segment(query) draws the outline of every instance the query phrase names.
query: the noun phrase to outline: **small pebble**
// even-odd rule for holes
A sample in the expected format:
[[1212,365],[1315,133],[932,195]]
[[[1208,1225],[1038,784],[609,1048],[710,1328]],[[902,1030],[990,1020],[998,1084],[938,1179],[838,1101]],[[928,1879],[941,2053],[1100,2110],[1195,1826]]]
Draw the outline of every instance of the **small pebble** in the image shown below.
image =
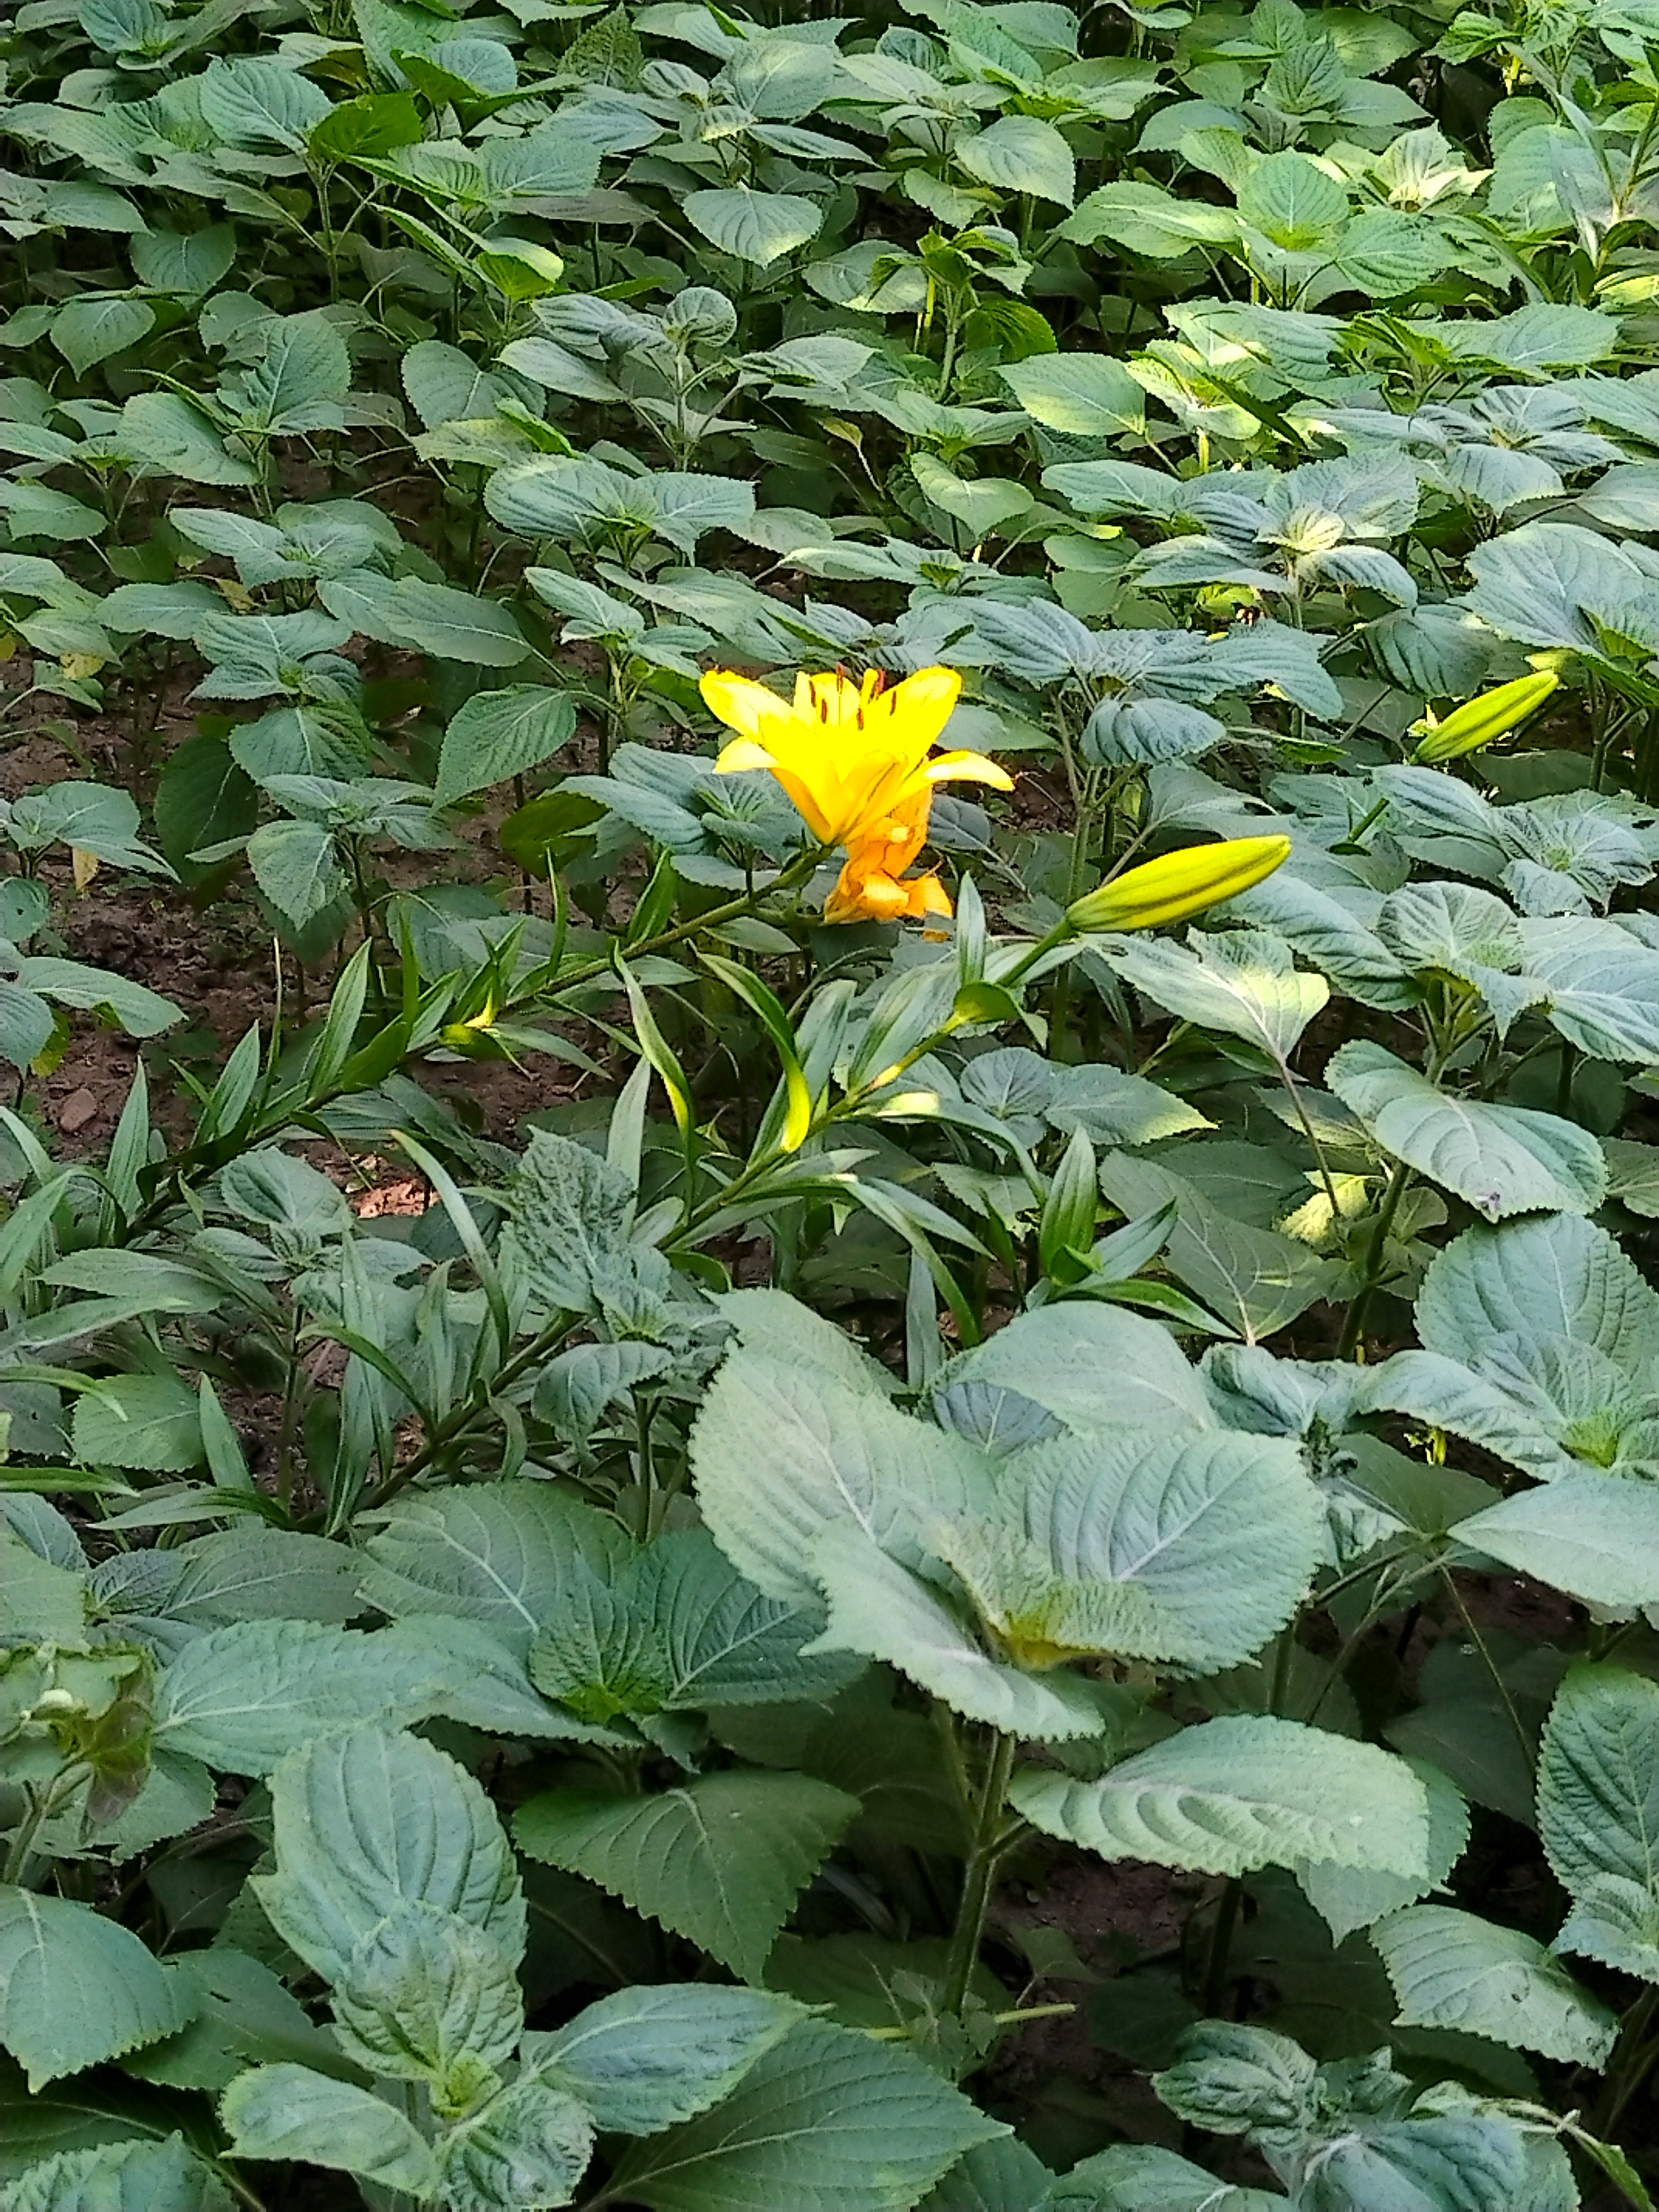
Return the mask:
[[97,1099],[91,1089],[82,1086],[70,1093],[57,1109],[56,1118],[59,1128],[66,1133],[73,1134],[84,1127],[94,1119],[99,1110]]

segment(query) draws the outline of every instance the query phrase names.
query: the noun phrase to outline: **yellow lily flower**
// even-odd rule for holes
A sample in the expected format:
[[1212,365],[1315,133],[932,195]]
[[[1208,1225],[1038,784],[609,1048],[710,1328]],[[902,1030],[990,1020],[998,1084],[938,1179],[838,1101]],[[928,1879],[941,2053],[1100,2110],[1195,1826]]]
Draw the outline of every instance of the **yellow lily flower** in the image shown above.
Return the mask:
[[791,701],[733,672],[711,672],[701,679],[702,696],[714,714],[738,734],[716,760],[720,774],[763,769],[773,774],[818,839],[843,848],[848,860],[824,914],[832,921],[951,914],[951,900],[935,873],[903,877],[927,841],[933,790],[942,782],[965,779],[1012,790],[1012,778],[988,757],[966,750],[932,754],[960,696],[961,679],[954,671],[933,666],[888,688],[879,671],[855,683],[837,672],[799,676]]

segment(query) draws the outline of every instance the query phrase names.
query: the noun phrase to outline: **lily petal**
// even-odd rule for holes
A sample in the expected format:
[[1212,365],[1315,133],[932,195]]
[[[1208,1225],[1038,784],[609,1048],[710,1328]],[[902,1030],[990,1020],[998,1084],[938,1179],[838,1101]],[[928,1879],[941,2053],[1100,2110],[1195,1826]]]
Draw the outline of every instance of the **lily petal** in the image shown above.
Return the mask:
[[929,784],[957,780],[976,781],[1009,792],[1014,788],[1013,776],[988,757],[969,750],[957,750],[937,756],[927,763],[921,772]]
[[[916,672],[873,698],[866,708],[866,721],[883,713],[902,727],[907,738],[925,750],[939,739],[960,697],[963,679],[957,671],[936,665]],[[921,743],[925,730],[925,744]]]
[[742,737],[733,739],[726,745],[715,762],[716,773],[730,774],[755,769],[775,769],[777,764],[774,755],[750,738]]
[[777,717],[789,718],[791,712],[789,703],[763,685],[729,671],[713,671],[702,676],[699,690],[705,702],[719,720],[744,737],[757,737],[764,722]]

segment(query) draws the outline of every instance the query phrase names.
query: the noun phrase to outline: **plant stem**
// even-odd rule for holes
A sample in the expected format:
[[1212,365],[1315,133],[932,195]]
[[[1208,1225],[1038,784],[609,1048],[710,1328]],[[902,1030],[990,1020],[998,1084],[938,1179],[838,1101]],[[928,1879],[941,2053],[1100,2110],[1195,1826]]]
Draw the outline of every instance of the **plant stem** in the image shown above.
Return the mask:
[[1413,1171],[1404,1161],[1396,1161],[1381,1200],[1372,1231],[1371,1247],[1367,1258],[1364,1279],[1349,1309],[1337,1348],[1337,1358],[1353,1358],[1359,1345],[1365,1316],[1378,1283],[1384,1260],[1389,1233]]
[[1236,1876],[1229,1878],[1218,1900],[1216,1919],[1212,1932],[1200,1996],[1201,2011],[1206,2017],[1218,2017],[1226,1990],[1231,1945],[1243,1898],[1243,1882]]
[[997,1869],[1006,1844],[1003,1832],[1003,1808],[1016,1747],[1015,1736],[998,1731],[994,1736],[974,1819],[970,1846],[963,1872],[963,1887],[951,1947],[942,1997],[942,2009],[959,2016],[963,2011],[978,1955]]
[[1650,1986],[1632,2004],[1621,2021],[1616,2058],[1607,2075],[1603,2092],[1587,2123],[1589,2132],[1604,2140],[1609,2136],[1646,2076],[1659,2051],[1659,2044],[1644,2037],[1659,2000],[1659,1987]]
[[1479,1653],[1487,1670],[1522,1754],[1523,1764],[1529,1775],[1534,1764],[1534,1747],[1499,1670],[1469,1611],[1450,1569],[1443,1566],[1439,1572],[1463,1624],[1465,1631]]
[[489,1402],[554,1349],[575,1324],[575,1315],[559,1315],[550,1327],[536,1334],[484,1382],[477,1385],[463,1402],[439,1423],[418,1453],[380,1482],[359,1504],[358,1510],[376,1510],[424,1472],[447,1445],[456,1441],[489,1407]]
[[[821,847],[796,859],[757,894],[745,894],[627,948],[631,961],[647,953],[658,951],[714,926],[746,915],[765,897],[776,891],[793,889],[809,878],[831,848]],[[592,960],[570,974],[555,979],[555,989],[560,993],[615,970],[610,955]]]
[[85,1761],[77,1760],[64,1767],[40,1790],[30,1792],[30,1807],[12,1838],[0,1879],[7,1885],[21,1885],[41,1829],[93,1771]]

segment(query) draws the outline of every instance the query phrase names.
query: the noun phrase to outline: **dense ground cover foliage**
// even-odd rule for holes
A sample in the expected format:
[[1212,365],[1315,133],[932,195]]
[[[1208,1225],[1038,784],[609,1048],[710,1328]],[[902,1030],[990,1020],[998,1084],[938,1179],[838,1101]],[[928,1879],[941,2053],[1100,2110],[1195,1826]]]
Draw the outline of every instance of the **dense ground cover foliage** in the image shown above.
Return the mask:
[[[672,2212],[1538,2212],[1650,2200],[1659,1927],[1659,15],[1649,0],[1319,9],[926,0],[823,20],[556,0],[23,0],[0,30],[0,1053],[15,1081],[0,1139],[0,2203],[10,2212],[644,2206]],[[225,947],[251,1025],[214,1036],[145,934]],[[50,1086],[100,1036],[123,1041],[119,1112],[79,1139]]]

